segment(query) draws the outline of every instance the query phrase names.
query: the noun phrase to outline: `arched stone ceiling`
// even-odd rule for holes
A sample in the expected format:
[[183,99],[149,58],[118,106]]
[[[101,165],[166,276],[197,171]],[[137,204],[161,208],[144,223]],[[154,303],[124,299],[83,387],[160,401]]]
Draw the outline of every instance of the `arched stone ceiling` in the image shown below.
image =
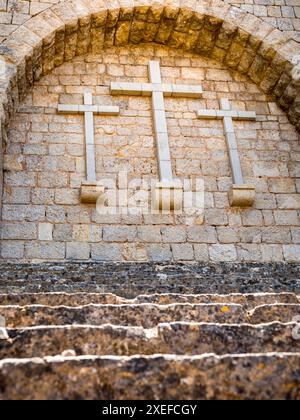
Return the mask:
[[226,4],[220,0],[110,0],[69,0],[55,5],[34,17],[18,28],[0,47],[0,53],[6,64],[6,76],[0,81],[1,107],[1,118],[5,127],[17,106],[34,82],[50,72],[56,67],[78,55],[90,52],[99,53],[104,47],[153,42],[175,48],[179,48],[223,62],[227,67],[247,76],[265,92],[275,97],[277,102],[287,113],[291,122],[300,130],[300,75],[295,58],[300,55],[299,44],[288,38],[281,32],[260,19],[235,7]]

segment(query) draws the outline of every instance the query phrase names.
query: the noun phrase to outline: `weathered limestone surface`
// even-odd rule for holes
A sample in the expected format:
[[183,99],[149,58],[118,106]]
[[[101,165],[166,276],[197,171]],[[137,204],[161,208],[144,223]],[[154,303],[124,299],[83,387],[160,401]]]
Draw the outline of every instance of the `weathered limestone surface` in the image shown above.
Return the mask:
[[[217,265],[147,264],[69,264],[54,265],[49,264],[21,265],[1,264],[1,291],[7,290],[8,294],[0,294],[0,399],[136,399],[300,399],[300,387],[299,378],[300,342],[298,315],[300,306],[299,266],[290,264],[254,265],[221,264]],[[260,293],[226,293],[252,289],[265,291]],[[150,295],[147,283],[152,284],[156,292]],[[48,283],[52,293],[44,293]],[[163,284],[169,293],[161,294]],[[30,293],[31,288],[39,289],[39,293]],[[205,294],[194,293],[205,287]],[[85,291],[78,293],[84,283]],[[266,293],[273,286],[273,293]],[[212,288],[216,293],[207,294]],[[69,293],[57,292],[64,289]]]
[[[151,45],[145,46],[112,47],[97,55],[87,54],[62,65],[40,80],[22,103],[12,123],[5,152],[5,165],[1,258],[12,260],[40,260],[157,261],[222,261],[269,262],[278,261],[297,262],[300,258],[300,245],[297,233],[300,225],[299,176],[299,135],[273,100],[243,76],[223,64],[184,51]],[[200,218],[189,227],[184,218],[172,214],[168,216],[150,215],[99,215],[94,207],[80,201],[80,187],[86,176],[83,118],[79,115],[57,115],[57,103],[77,105],[82,102],[84,89],[88,85],[94,96],[95,105],[109,105],[120,106],[120,117],[95,116],[95,148],[97,180],[109,179],[116,180],[119,171],[128,171],[130,181],[135,177],[147,181],[158,176],[150,97],[121,96],[113,97],[109,91],[110,84],[120,80],[141,84],[148,82],[148,64],[151,59],[160,61],[164,82],[195,86],[204,85],[203,99],[166,98],[165,103],[173,173],[180,180],[199,177],[204,180],[205,198],[205,210]],[[232,178],[222,121],[197,120],[197,111],[219,108],[219,97],[228,97],[234,109],[257,113],[257,121],[234,121],[234,129],[245,181],[255,188],[256,198],[252,209],[230,208]],[[251,189],[239,204],[252,203],[255,190]],[[52,224],[47,236],[39,235],[48,224]],[[98,192],[93,189],[88,195],[94,202]]]
[[[224,3],[234,6],[248,13],[261,18],[264,21],[286,33],[293,37],[297,41],[299,41],[299,26],[298,22],[299,16],[299,5],[297,0],[281,0],[280,2],[271,0],[264,2],[260,0],[254,0],[250,2],[246,0],[225,0]],[[48,0],[50,1],[38,0],[33,1],[25,0],[18,0],[14,2],[3,0],[0,3],[0,16],[1,26],[0,39],[3,40],[21,25],[27,21],[32,17],[50,8],[55,4],[60,3],[66,3],[66,0]],[[118,34],[120,40],[129,35],[128,23],[132,13],[128,12],[128,14],[124,13],[123,18],[123,24],[119,23]],[[183,15],[176,30],[182,30],[190,18],[189,14]],[[82,36],[86,31],[87,23],[84,19],[81,25]],[[157,21],[157,17],[152,16],[153,26]],[[85,46],[85,44],[82,40],[82,45]],[[138,23],[136,25],[138,30]]]
[[[162,1],[155,5],[144,2],[131,2],[129,9],[127,5],[125,14],[120,2],[108,3],[104,8],[102,3],[80,0],[71,0],[63,2],[56,1],[52,2],[2,2],[0,6],[1,20],[1,50],[5,64],[4,80],[1,81],[1,95],[2,99],[1,118],[3,122],[2,137],[5,144],[7,137],[7,129],[12,116],[18,105],[32,84],[61,64],[87,52],[100,53],[104,47],[151,42],[182,49],[210,57],[222,62],[228,67],[248,76],[265,92],[272,95],[286,112],[291,122],[299,129],[299,90],[297,72],[299,12],[299,8],[293,4],[298,0],[288,0],[288,4],[251,4],[235,3],[216,0],[210,3],[193,2]],[[282,254],[287,260],[294,259],[294,255],[287,252]],[[276,173],[276,169],[268,168],[269,173]],[[269,251],[268,259],[276,258]],[[297,168],[291,167],[292,173],[297,173]],[[265,172],[265,168],[258,166],[258,170]],[[279,259],[280,251],[274,253]],[[198,256],[205,255],[202,251]]]
[[246,294],[234,293],[225,295],[213,294],[186,294],[172,293],[140,295],[135,298],[129,299],[124,298],[111,293],[87,293],[83,292],[69,293],[45,293],[27,293],[17,294],[13,293],[0,295],[0,306],[7,305],[27,306],[28,305],[63,306],[84,306],[90,304],[108,304],[112,305],[121,304],[136,304],[149,303],[163,305],[167,305],[177,303],[206,304],[213,303],[223,303],[240,304],[249,309],[266,304],[283,303],[290,303],[295,304],[299,303],[297,295],[290,293],[264,293]]
[[277,304],[273,305],[262,305],[255,308],[249,312],[249,317],[252,323],[265,323],[270,317],[276,321],[279,320],[282,322],[289,322],[289,320],[294,319],[299,315],[299,309],[300,309],[298,304]]
[[[158,356],[123,358],[96,357],[29,359],[19,360],[5,360],[0,362],[2,398],[19,399],[75,399],[79,398],[86,399],[104,400],[119,399],[140,399],[153,400],[158,397],[158,383],[160,399],[267,399],[299,399],[300,388],[298,370],[300,353],[283,354],[269,354],[224,356],[207,355],[190,357],[184,356]],[[66,372],[74,380],[65,382]],[[32,380],[28,387],[28,373]]]
[[[141,295],[157,293],[182,293],[186,294],[229,293],[293,293],[300,294],[299,283],[300,268],[299,264],[285,264],[281,263],[267,264],[250,263],[236,264],[229,263],[213,264],[205,264],[133,263],[72,263],[68,262],[57,264],[46,263],[38,264],[19,264],[1,263],[0,278],[1,293],[12,293],[15,287],[19,287],[15,291],[22,296],[26,293],[48,292],[63,292],[76,293],[80,292],[113,293],[124,298],[131,299]],[[140,298],[136,301],[156,301],[148,297]],[[164,300],[162,295],[162,303],[173,303]],[[281,303],[295,303],[287,300]]]
[[[37,305],[22,307],[7,306],[0,308],[1,314],[6,320],[6,326],[9,328],[17,328],[25,326],[44,325],[50,324],[59,325],[67,324],[98,325],[99,319],[103,324],[142,326],[146,328],[152,328],[158,323],[178,321],[191,322],[215,322],[224,323],[231,322],[235,323],[242,322],[247,320],[247,315],[243,310],[242,306],[238,305],[210,304],[181,304],[165,305],[143,304],[130,305],[126,304],[119,305],[89,305],[71,308],[69,307],[50,307]],[[300,309],[300,305],[292,305],[293,313]],[[285,313],[283,305],[282,307],[283,312],[282,317],[289,317]],[[266,306],[266,311],[273,310]],[[280,311],[275,307],[276,314]],[[262,310],[262,317],[266,316]]]
[[253,324],[266,323],[270,319],[280,322],[289,322],[299,314],[300,308],[300,304],[280,303],[259,306],[248,312],[240,304],[200,304],[178,303],[167,305],[158,305],[149,303],[147,304],[137,304],[101,305],[93,304],[71,308],[72,307],[50,307],[41,305],[17,306],[10,306],[0,307],[1,315],[5,317],[7,328],[20,328],[26,325],[30,326],[51,324],[58,325],[80,324],[85,325],[97,325],[100,319],[103,324],[142,326],[146,328],[152,328],[158,323],[183,321],[184,322],[217,322],[221,324],[246,322]]
[[[285,264],[281,263],[265,264],[251,263],[235,264],[231,263],[205,264],[196,263],[192,264],[148,263],[69,263],[55,264],[50,263],[34,264],[17,264],[1,263],[0,278],[1,293],[22,293],[59,292],[76,293],[80,292],[113,293],[128,298],[133,298],[139,295],[161,293],[205,294],[210,293],[269,293],[290,292],[300,294],[299,278],[300,274],[300,265],[295,263]],[[18,304],[22,304],[21,300]],[[172,302],[162,301],[166,303]]]
[[[300,129],[299,38],[299,0],[261,1],[223,0],[96,1],[88,0],[0,1],[0,190],[2,205],[0,259],[16,261],[35,261],[39,264],[0,264],[0,271],[0,369],[0,399],[110,399],[114,398],[185,399],[299,399],[299,312],[300,210],[299,133]],[[141,84],[147,82],[146,68],[149,60],[159,60],[165,83],[204,86],[204,98],[179,101],[175,95],[166,99],[166,112],[173,170],[178,178],[203,177],[205,181],[205,211],[196,224],[190,225],[177,216],[109,216],[97,213],[92,206],[80,202],[80,186],[85,177],[85,156],[82,120],[77,116],[57,115],[57,103],[76,105],[82,100],[83,89],[90,87],[99,104],[109,105],[117,99],[108,96],[110,83],[118,81]],[[97,175],[115,177],[122,170],[146,180],[157,176],[149,97],[125,97],[115,104],[121,112],[115,123],[100,115],[95,124]],[[255,187],[256,199],[252,209],[230,209],[232,179],[222,123],[196,121],[198,109],[218,109],[220,98],[229,98],[234,110],[257,113],[257,122],[236,122],[234,128],[245,181],[252,187],[247,200],[252,201]],[[106,264],[92,264],[89,260],[110,261]],[[2,166],[4,171],[4,186],[2,194]],[[110,263],[123,260],[126,264]]]
[[[26,85],[31,83],[37,77],[50,71],[57,65],[89,50],[99,53],[104,46],[111,46],[115,41],[117,45],[152,41],[177,47],[185,46],[190,50],[207,55],[213,54],[217,59],[223,59],[233,68],[239,67],[241,71],[248,72],[255,82],[260,82],[266,90],[273,89],[284,71],[283,88],[288,87],[288,93],[281,98],[282,106],[294,101],[296,93],[289,74],[290,66],[283,60],[287,58],[290,63],[299,44],[289,35],[279,30],[259,17],[254,17],[255,11],[243,11],[217,0],[210,4],[184,3],[181,9],[175,0],[173,5],[169,2],[151,7],[145,1],[146,6],[140,14],[140,2],[133,3],[136,7],[125,16],[119,7],[119,3],[107,4],[108,14],[102,4],[73,0],[55,5],[51,9],[43,11],[30,19],[14,31],[4,42],[6,55],[14,58],[10,61],[17,62],[19,73],[17,87],[22,95],[26,90]],[[267,44],[260,46],[257,37]],[[272,42],[274,50],[269,49],[268,42]],[[291,119],[298,115],[292,110]],[[89,18],[92,12],[97,18]],[[278,46],[278,55],[274,44]],[[224,28],[221,27],[225,18]],[[260,31],[254,30],[261,26]],[[247,56],[242,59],[245,51]],[[267,71],[269,66],[271,71]]]
[[186,323],[182,322],[177,323],[161,324],[151,329],[146,329],[139,327],[123,327],[110,325],[96,326],[68,326],[34,327],[15,330],[7,329],[9,340],[0,340],[0,358],[28,358],[60,355],[67,349],[74,349],[77,356],[86,355],[93,356],[105,355],[128,356],[139,354],[151,355],[156,353],[165,354],[195,355],[204,353],[227,354],[240,354],[265,352],[300,352],[300,340],[296,341],[291,337],[297,323],[284,324],[275,322],[268,324],[252,326],[245,324],[238,325],[234,324],[229,325],[196,323]]

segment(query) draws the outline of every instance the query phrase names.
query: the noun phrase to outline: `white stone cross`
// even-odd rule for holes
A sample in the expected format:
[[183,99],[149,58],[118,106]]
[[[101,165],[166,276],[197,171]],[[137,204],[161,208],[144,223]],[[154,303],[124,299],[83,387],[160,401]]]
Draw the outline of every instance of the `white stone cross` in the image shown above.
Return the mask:
[[[255,191],[253,186],[245,185],[243,176],[236,138],[234,129],[233,120],[249,120],[256,121],[256,112],[240,111],[236,111],[232,110],[229,99],[223,98],[220,101],[220,110],[214,110],[210,109],[197,111],[197,115],[199,119],[216,119],[223,120],[223,122],[226,138],[231,166],[234,186],[233,188],[237,191],[242,191],[243,196],[247,195],[246,190],[250,191],[249,199],[244,200],[244,205],[250,205],[253,200],[253,190],[255,199]],[[243,205],[242,201],[236,200],[233,199],[232,205]]]
[[96,171],[95,152],[94,129],[94,114],[103,115],[118,115],[120,112],[120,108],[117,106],[107,106],[93,105],[93,99],[91,91],[85,91],[84,96],[84,105],[62,104],[58,104],[58,111],[61,113],[84,114],[85,120],[85,130],[86,152],[86,160],[87,182],[92,183],[96,183]]
[[244,182],[238,150],[236,138],[233,124],[233,120],[256,120],[256,112],[238,111],[234,111],[231,109],[230,100],[223,98],[220,100],[221,110],[201,110],[197,112],[198,119],[219,119],[223,120],[224,127],[229,153],[230,160],[232,169],[233,177],[234,184],[240,185],[244,184]]
[[170,152],[167,125],[164,97],[200,98],[203,92],[201,86],[196,86],[169,84],[163,84],[161,78],[160,63],[157,61],[149,61],[149,73],[150,83],[111,83],[111,95],[124,95],[147,96],[152,97],[152,102],[154,126],[157,148],[158,161],[160,180],[163,183],[172,184],[173,178]]

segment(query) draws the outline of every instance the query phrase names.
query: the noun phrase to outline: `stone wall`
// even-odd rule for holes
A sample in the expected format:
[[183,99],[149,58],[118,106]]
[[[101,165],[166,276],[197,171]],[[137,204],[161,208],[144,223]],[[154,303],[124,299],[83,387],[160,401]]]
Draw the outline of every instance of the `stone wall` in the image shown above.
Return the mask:
[[36,15],[52,6],[52,5],[60,2],[60,0],[37,0],[33,1],[29,0],[0,0],[0,40],[2,41],[21,25],[28,21],[31,17]]
[[[300,43],[300,7],[299,0],[224,0],[224,3],[232,5],[240,8],[244,11],[255,16],[260,17],[265,21],[282,31]],[[0,42],[13,32],[19,26],[26,22],[32,17],[49,8],[54,4],[63,2],[63,0],[38,0],[34,1],[22,0],[0,0]],[[202,3],[210,3],[206,0]]]
[[268,23],[289,35],[298,42],[300,42],[300,24],[299,20],[300,16],[300,7],[299,0],[224,0],[224,2],[241,8],[242,10],[261,18]]
[[[147,260],[204,261],[300,261],[300,156],[299,135],[272,98],[265,95],[246,78],[220,64],[193,54],[158,46],[112,47],[100,54],[82,56],[62,65],[36,83],[32,91],[21,105],[13,121],[5,154],[5,185],[3,199],[2,246],[2,259],[41,260],[79,259],[143,261]],[[157,168],[149,98],[131,97],[110,97],[109,82],[115,81],[148,82],[147,67],[149,60],[154,58],[161,60],[163,79],[167,82],[203,84],[204,95],[202,100],[168,98],[166,102],[172,159],[174,172],[180,178],[191,176],[203,177],[205,181],[205,218],[202,226],[186,226],[178,216],[101,217],[92,206],[79,204],[79,186],[85,175],[83,116],[57,115],[57,103],[82,103],[82,92],[88,86],[93,90],[95,103],[121,105],[120,117],[95,117],[97,173],[99,179],[110,176],[114,178],[120,170],[127,170],[131,177],[142,177],[146,179],[157,176]],[[258,122],[236,122],[236,131],[243,169],[247,181],[256,184],[257,198],[253,209],[241,210],[229,208],[227,192],[232,182],[222,122],[196,120],[196,109],[217,108],[220,97],[228,97],[236,109],[257,111]]]

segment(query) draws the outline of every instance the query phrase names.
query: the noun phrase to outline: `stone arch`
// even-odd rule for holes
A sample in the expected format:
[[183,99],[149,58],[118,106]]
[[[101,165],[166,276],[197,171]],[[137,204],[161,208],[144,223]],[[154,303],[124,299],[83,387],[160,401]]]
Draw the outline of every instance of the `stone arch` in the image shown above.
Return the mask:
[[56,67],[78,55],[89,52],[98,53],[105,47],[150,42],[180,48],[224,62],[228,67],[250,77],[264,92],[274,96],[281,107],[285,109],[292,123],[300,130],[300,76],[295,59],[300,45],[288,38],[281,32],[254,16],[219,0],[125,0],[70,0],[55,5],[32,18],[21,26],[1,45],[0,50],[6,66],[5,78],[0,81],[1,104],[1,119],[5,128],[12,114],[33,83],[50,72]]

